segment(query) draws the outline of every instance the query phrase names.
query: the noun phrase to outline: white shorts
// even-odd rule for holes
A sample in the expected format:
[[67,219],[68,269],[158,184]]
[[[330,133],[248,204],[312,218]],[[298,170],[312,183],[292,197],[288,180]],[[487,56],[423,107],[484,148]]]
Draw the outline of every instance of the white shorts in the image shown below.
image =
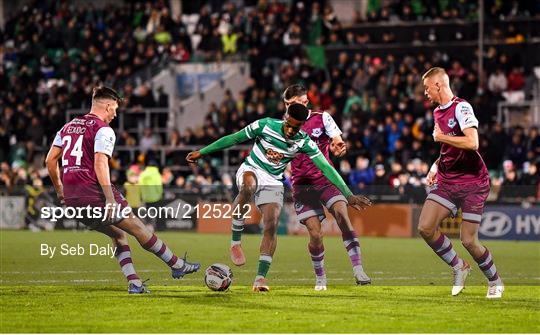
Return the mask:
[[236,174],[236,183],[238,188],[242,187],[243,179],[243,174],[248,171],[255,174],[257,181],[257,188],[254,196],[255,204],[258,206],[269,203],[278,203],[281,207],[283,203],[284,188],[283,183],[273,177],[267,172],[262,170],[243,163],[238,170]]

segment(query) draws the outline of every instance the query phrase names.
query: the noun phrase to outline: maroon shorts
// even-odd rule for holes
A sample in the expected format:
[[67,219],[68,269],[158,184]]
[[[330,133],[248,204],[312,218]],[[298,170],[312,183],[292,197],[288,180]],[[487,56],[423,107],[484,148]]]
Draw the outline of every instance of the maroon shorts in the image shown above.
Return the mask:
[[490,188],[490,183],[489,178],[479,183],[456,184],[438,183],[430,190],[427,198],[434,201],[451,210],[453,215],[456,215],[458,208],[462,208],[462,217],[464,221],[480,223],[482,218],[485,202],[489,194]]
[[[103,213],[106,204],[104,196],[100,197],[90,196],[86,196],[82,192],[79,197],[70,197],[65,200],[66,206],[78,208],[86,208],[89,206],[92,208],[98,207],[103,209],[100,213]],[[88,217],[84,216],[84,217],[76,219],[85,225],[91,227],[96,227],[100,225],[115,224],[123,220],[123,218],[119,218],[115,220],[111,221],[103,221],[102,218],[97,218],[94,216]],[[115,200],[119,206],[117,210],[116,214],[123,209],[130,206],[129,205],[125,198],[118,189],[114,186],[112,186],[112,189]]]
[[305,220],[314,216],[318,216],[321,221],[325,218],[324,210],[323,206],[330,209],[332,205],[339,201],[347,201],[339,189],[328,181],[327,183],[321,185],[303,186],[293,186],[293,196],[295,203],[294,205],[297,216],[300,223],[305,224]]

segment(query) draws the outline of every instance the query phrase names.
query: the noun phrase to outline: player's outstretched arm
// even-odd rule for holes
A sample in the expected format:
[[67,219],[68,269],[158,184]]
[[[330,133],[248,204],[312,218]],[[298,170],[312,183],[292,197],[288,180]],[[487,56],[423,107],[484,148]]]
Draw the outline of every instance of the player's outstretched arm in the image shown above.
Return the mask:
[[339,188],[342,193],[348,201],[350,206],[358,210],[364,209],[372,204],[370,200],[366,197],[359,195],[353,195],[349,188],[347,186],[342,178],[332,165],[330,165],[324,156],[321,154],[312,158],[313,162],[334,185]]
[[62,152],[62,148],[54,145],[52,145],[47,155],[45,162],[48,172],[53,184],[59,199],[62,204],[64,203],[64,196],[63,185],[60,176],[60,170],[58,164],[59,159],[61,158]]
[[195,151],[191,152],[187,155],[186,160],[189,163],[194,163],[203,156],[225,149],[229,148],[233,146],[244,142],[260,134],[260,132],[263,126],[261,123],[265,122],[265,119],[261,119],[256,121],[239,131],[233,134],[227,135],[219,139],[205,147],[200,150]]
[[233,134],[225,136],[219,139],[205,147],[200,150],[191,152],[187,155],[186,160],[189,163],[194,163],[204,155],[207,155],[217,151],[223,150],[248,140],[249,138],[244,130],[242,130]]

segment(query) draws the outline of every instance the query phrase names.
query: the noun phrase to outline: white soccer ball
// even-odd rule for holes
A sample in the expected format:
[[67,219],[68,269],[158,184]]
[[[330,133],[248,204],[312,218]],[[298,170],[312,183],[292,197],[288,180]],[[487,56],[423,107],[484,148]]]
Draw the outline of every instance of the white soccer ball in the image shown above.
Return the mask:
[[207,287],[214,291],[224,291],[228,289],[232,282],[233,275],[231,270],[229,266],[219,263],[215,263],[208,267],[205,272],[205,277],[204,279]]

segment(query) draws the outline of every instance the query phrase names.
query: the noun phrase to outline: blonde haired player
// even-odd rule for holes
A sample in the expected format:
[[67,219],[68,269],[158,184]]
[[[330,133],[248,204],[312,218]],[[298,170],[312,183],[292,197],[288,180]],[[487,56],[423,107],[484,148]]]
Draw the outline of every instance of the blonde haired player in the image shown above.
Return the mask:
[[438,105],[433,112],[435,123],[433,135],[435,141],[441,143],[440,156],[433,165],[427,177],[430,190],[421,212],[418,228],[420,234],[440,258],[453,268],[454,276],[452,295],[458,295],[464,288],[466,279],[470,272],[470,265],[458,256],[448,238],[438,229],[442,220],[452,214],[456,214],[458,208],[462,209],[462,220],[460,232],[462,243],[481,269],[488,281],[487,298],[501,298],[504,290],[504,286],[496,268],[490,251],[478,241],[478,232],[485,203],[490,189],[490,181],[488,171],[478,150],[478,121],[475,116],[471,105],[466,101],[454,95],[450,87],[449,78],[444,69],[439,67],[435,67],[428,70],[422,77],[426,97],[433,103]]

